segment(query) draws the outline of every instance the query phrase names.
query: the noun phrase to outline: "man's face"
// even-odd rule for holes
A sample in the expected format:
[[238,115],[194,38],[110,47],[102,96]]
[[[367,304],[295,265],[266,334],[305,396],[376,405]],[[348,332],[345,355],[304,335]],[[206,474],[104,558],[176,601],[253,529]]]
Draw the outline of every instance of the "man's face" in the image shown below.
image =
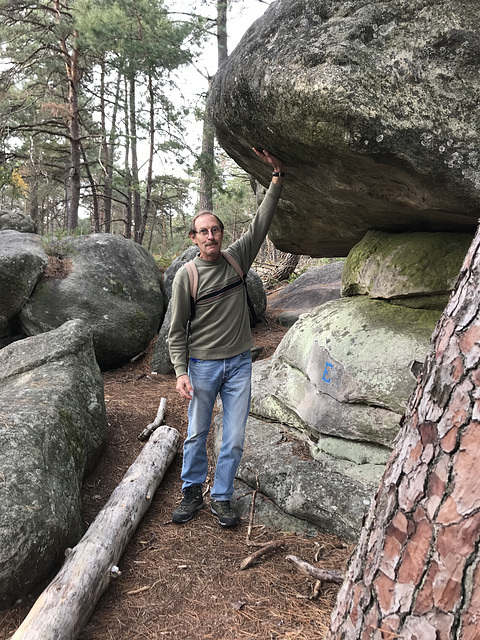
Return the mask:
[[193,242],[198,246],[200,253],[200,257],[205,260],[215,261],[220,255],[223,236],[219,222],[212,214],[203,214],[196,219],[195,224],[196,234],[189,234]]

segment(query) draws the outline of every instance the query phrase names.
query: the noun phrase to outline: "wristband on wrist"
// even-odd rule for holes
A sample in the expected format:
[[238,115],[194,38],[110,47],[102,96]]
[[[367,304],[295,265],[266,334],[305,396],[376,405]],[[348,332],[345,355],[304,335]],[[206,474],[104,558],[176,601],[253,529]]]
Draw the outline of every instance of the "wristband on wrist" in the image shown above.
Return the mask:
[[272,174],[273,177],[284,177],[285,175],[285,173],[284,172],[280,172],[274,171]]

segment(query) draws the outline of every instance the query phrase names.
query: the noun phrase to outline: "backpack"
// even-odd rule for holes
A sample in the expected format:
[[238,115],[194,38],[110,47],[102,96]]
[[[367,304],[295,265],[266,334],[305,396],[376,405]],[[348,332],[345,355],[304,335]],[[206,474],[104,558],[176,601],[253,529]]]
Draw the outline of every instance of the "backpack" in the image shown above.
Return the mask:
[[[247,300],[247,304],[250,312],[250,326],[255,326],[259,321],[252,302],[249,296],[246,282],[247,274],[243,272],[242,268],[233,256],[226,251],[221,250],[221,253],[224,258],[235,270],[240,277],[244,285]],[[198,271],[193,259],[185,263],[189,279],[191,308],[190,317],[188,323],[188,334],[190,334],[190,327],[195,315],[195,306],[197,298],[198,282]]]

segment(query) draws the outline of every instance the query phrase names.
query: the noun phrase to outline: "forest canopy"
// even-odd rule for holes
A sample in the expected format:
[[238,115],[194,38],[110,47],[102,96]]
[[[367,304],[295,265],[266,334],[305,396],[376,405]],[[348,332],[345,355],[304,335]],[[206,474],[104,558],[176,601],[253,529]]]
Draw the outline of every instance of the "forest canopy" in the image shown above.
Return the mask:
[[[187,124],[195,106],[198,121],[204,118],[205,93],[193,107],[183,98],[175,83],[179,73],[193,66],[199,54],[216,39],[225,47],[226,29],[226,1],[202,2],[203,16],[182,4],[182,11],[171,9],[164,0],[51,0],[45,3],[0,0],[1,59],[0,70],[0,199],[2,208],[19,207],[36,222],[39,233],[65,233],[117,232],[155,251],[170,254],[182,249],[194,203],[202,159]],[[210,171],[211,188],[215,190],[215,202],[232,220],[234,236],[246,224],[256,204],[247,176],[218,153]],[[172,169],[171,158],[183,171]]]

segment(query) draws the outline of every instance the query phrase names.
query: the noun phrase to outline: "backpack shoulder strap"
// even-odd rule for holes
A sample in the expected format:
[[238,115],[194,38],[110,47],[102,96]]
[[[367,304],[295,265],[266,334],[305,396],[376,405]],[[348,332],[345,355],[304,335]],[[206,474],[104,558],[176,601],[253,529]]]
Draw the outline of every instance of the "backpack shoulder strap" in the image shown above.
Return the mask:
[[187,324],[187,342],[189,338],[191,331],[191,325],[195,315],[195,306],[197,294],[198,286],[198,271],[196,266],[193,260],[191,260],[187,262],[186,261],[185,266],[187,270],[189,280],[190,296],[190,315]]
[[198,271],[196,266],[193,260],[184,263],[188,273],[190,290],[190,294],[194,301],[196,301],[198,288]]
[[259,320],[252,302],[249,295],[247,285],[247,274],[243,272],[242,268],[235,258],[228,252],[222,250],[221,252],[224,258],[236,271],[242,280],[245,288],[246,297],[247,303],[250,313],[250,318],[251,326],[255,326],[259,321]]
[[[188,323],[188,336],[190,333],[190,327],[195,315],[195,305],[197,297],[198,285],[198,270],[193,260],[189,260],[185,265],[188,274],[191,300],[191,308],[190,317]],[[255,326],[259,321],[249,295],[246,283],[247,274],[245,274],[237,260],[228,252],[222,250],[221,252],[226,261],[233,267],[243,282],[245,289],[246,296],[248,307],[250,311],[251,325]]]
[[235,270],[238,274],[242,280],[244,280],[246,275],[243,271],[240,265],[237,261],[229,252],[222,250],[221,253],[224,258]]

